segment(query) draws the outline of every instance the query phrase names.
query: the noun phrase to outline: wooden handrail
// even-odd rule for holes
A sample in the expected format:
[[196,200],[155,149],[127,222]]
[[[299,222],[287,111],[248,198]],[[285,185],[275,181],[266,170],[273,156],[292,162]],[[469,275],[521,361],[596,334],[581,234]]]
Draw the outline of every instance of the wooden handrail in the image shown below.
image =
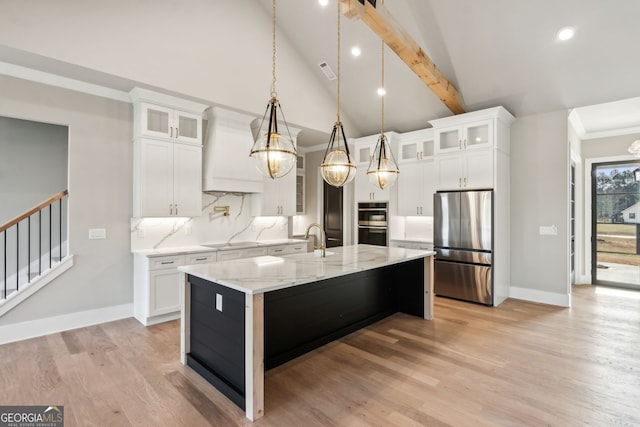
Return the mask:
[[5,225],[0,226],[0,232],[3,232],[14,225],[25,219],[44,208],[65,196],[68,195],[68,189],[67,189],[55,195],[31,209],[4,224]]

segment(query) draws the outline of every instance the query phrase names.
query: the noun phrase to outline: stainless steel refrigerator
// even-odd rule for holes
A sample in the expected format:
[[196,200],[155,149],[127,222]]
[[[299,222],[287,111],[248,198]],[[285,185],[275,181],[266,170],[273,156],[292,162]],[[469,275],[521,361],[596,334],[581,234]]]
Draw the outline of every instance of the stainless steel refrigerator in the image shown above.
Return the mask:
[[434,196],[434,229],[435,271],[434,290],[436,295],[444,296],[493,306],[493,287],[492,278],[493,256],[493,193],[490,189],[480,191],[467,191],[437,192]]

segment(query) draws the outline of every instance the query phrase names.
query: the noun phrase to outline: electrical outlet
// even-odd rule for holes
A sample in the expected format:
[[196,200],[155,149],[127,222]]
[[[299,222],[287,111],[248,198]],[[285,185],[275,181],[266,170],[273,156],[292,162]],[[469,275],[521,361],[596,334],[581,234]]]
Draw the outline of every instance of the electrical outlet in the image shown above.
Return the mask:
[[222,312],[223,300],[223,298],[221,294],[216,293],[216,310]]
[[106,239],[106,229],[102,228],[97,228],[93,229],[89,229],[89,239]]
[[191,235],[192,233],[192,225],[191,221],[190,221],[185,224],[185,235]]
[[551,225],[549,226],[540,226],[539,229],[539,234],[542,235],[557,235],[558,233],[558,229],[556,225]]
[[145,232],[144,228],[138,228],[137,231],[137,237],[140,238],[144,238],[145,236]]

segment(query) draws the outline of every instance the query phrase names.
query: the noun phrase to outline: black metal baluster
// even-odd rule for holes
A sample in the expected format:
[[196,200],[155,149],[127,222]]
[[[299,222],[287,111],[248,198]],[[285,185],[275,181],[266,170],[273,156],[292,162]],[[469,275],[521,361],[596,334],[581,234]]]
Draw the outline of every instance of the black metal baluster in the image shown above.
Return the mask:
[[31,252],[30,245],[31,241],[30,243],[31,237],[30,239],[31,225],[31,214],[28,218],[28,231],[27,254],[27,283],[30,283],[30,274],[31,276],[30,270]]
[[7,291],[7,249],[6,234],[6,230],[3,232],[4,236],[4,253],[3,251],[4,257],[4,261],[3,265],[4,269],[4,292],[3,296],[5,300],[6,299]]
[[19,287],[19,235],[19,223],[15,223],[16,229],[16,291],[18,291]]
[[52,208],[50,204],[49,207],[49,269],[51,269],[52,265],[52,214]]
[[38,264],[38,271],[39,275],[42,274],[42,252],[41,254],[42,248],[42,228],[41,224],[42,220],[41,215],[42,217],[42,210],[41,210],[37,213],[39,213],[38,236],[39,241],[38,242],[38,253],[39,257]]
[[60,198],[59,201],[59,257],[60,255],[59,262],[63,261],[62,260],[62,210],[62,198]]

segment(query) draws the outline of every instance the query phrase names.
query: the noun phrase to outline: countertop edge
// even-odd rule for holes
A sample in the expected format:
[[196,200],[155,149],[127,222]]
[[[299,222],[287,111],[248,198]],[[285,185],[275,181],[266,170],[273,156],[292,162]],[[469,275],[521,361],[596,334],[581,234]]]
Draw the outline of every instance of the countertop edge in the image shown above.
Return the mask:
[[[403,258],[382,262],[374,266],[368,267],[355,267],[323,275],[316,275],[302,279],[294,280],[290,280],[280,283],[265,286],[259,289],[253,289],[231,282],[227,279],[217,279],[193,269],[194,266],[186,265],[178,267],[178,271],[201,278],[201,279],[216,283],[247,294],[254,295],[288,288],[319,281],[347,275],[363,271],[380,268],[405,262],[428,257],[436,255],[434,251],[418,249],[412,249],[396,248],[403,250],[413,252]],[[298,257],[302,254],[296,254],[292,255],[285,255],[281,257],[287,261],[295,262],[296,257]],[[243,258],[245,262],[259,257]]]

